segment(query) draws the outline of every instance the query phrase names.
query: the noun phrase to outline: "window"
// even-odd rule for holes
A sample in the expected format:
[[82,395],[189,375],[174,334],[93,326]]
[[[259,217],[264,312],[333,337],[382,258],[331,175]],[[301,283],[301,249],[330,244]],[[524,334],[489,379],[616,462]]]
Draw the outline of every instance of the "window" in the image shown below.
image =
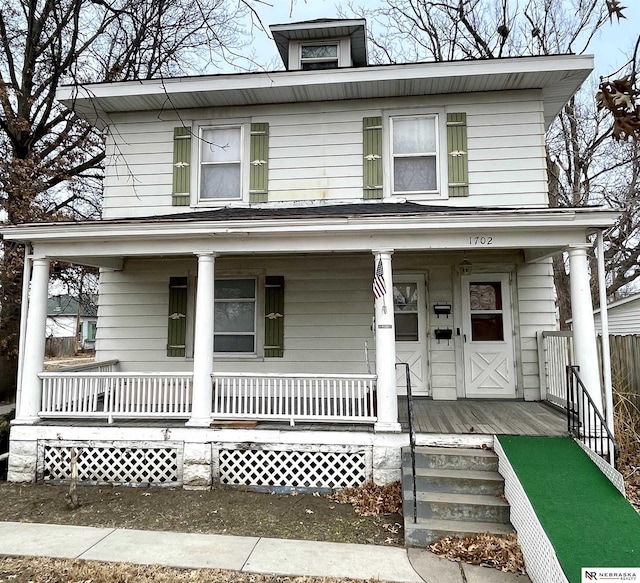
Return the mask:
[[87,329],[86,340],[91,342],[95,341],[96,331],[96,322],[88,321],[87,324]]
[[243,353],[252,354],[256,352],[256,278],[246,279],[216,279],[215,285],[214,353]]
[[201,201],[242,198],[242,156],[243,130],[242,126],[223,126],[225,127],[202,128],[200,132],[200,162],[199,197]]
[[504,341],[502,289],[501,281],[488,282],[469,282],[469,294],[472,341]]
[[391,136],[392,182],[391,186],[393,194],[417,194],[438,192],[439,186],[438,141],[438,115],[424,115],[422,116],[391,117]]
[[302,70],[320,70],[337,68],[339,63],[338,43],[332,43],[330,44],[311,44],[301,45],[300,62]]
[[393,292],[394,300],[395,334],[396,341],[411,341],[415,342],[419,340],[418,288],[415,282],[410,283],[400,283],[394,284]]

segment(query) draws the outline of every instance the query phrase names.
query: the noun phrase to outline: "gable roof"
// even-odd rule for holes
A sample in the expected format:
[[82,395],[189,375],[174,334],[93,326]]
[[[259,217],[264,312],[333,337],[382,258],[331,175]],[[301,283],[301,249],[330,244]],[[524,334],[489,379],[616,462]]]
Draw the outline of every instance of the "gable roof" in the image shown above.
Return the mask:
[[[619,306],[635,302],[640,301],[640,293],[637,293],[626,297],[612,302],[607,304],[607,310],[610,310]],[[601,309],[602,308],[598,308],[593,311],[594,315],[600,313]]]
[[[66,316],[76,316],[78,311],[78,299],[66,294],[63,294],[49,297],[47,301],[47,317]],[[97,307],[92,300],[84,301],[80,304],[80,315],[84,317],[97,317]]]

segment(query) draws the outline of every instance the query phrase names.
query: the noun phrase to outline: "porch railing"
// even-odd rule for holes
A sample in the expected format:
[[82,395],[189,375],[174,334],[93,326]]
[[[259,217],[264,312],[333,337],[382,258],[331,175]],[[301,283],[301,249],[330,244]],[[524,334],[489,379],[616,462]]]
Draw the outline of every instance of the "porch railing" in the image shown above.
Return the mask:
[[542,331],[538,335],[540,379],[543,398],[553,404],[562,408],[567,408],[566,367],[573,364],[573,349],[572,332],[566,331]]
[[618,447],[614,437],[608,427],[605,420],[593,401],[579,376],[579,366],[566,366],[567,398],[567,420],[569,433],[581,441],[588,447],[608,461],[615,469],[618,455]]
[[298,421],[313,422],[335,422],[372,423],[376,422],[375,407],[375,375],[335,374],[322,375],[310,374],[264,374],[242,373],[216,373],[212,375],[214,386],[213,419],[286,420],[293,424]]
[[42,396],[41,409],[39,414],[40,418],[69,417],[127,418],[186,418],[190,416],[192,381],[193,374],[96,372],[44,372],[39,375],[42,381]]

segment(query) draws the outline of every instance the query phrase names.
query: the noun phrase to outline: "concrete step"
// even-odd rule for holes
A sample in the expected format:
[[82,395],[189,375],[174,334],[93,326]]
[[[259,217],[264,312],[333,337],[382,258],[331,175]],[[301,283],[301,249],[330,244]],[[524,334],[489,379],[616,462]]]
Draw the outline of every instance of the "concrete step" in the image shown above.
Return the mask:
[[[508,503],[501,498],[494,496],[440,492],[417,491],[417,515],[421,518],[431,518],[461,521],[474,521],[498,523],[509,523],[510,515],[510,508]],[[413,517],[413,496],[411,492],[403,494],[403,508],[404,516]]]
[[[497,471],[498,467],[498,460],[496,455],[493,451],[480,449],[421,447],[416,447],[416,467],[424,468],[455,469],[478,471]],[[411,468],[411,460],[409,448],[403,448],[402,453],[402,460],[403,468]]]
[[419,519],[415,525],[411,516],[407,518],[405,514],[405,545],[409,546],[424,547],[435,541],[448,536],[463,536],[474,535],[484,533],[489,533],[498,535],[511,533],[514,530],[512,525],[478,521],[459,521],[436,519]]
[[[499,496],[504,492],[504,481],[501,475],[495,471],[479,471],[432,468],[416,468],[416,489],[420,491],[443,492],[467,494],[475,494]],[[413,488],[411,470],[402,473],[402,483],[404,492],[411,494]]]

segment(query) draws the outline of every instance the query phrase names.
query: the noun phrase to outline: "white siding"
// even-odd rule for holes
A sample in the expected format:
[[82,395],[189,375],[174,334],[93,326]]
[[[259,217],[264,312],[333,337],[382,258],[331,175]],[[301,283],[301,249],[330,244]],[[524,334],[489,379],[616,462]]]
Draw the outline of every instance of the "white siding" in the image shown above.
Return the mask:
[[[640,334],[640,297],[625,303],[608,308],[608,317],[609,333],[612,335],[627,335]],[[601,316],[599,312],[594,315],[596,332],[597,334],[601,334],[602,330],[601,325]]]
[[[367,344],[371,372],[375,372],[375,340],[372,332],[373,302],[371,287],[374,266],[373,255],[363,254],[350,256],[331,256],[238,258],[220,257],[216,263],[217,275],[250,273],[285,276],[285,349],[283,358],[216,358],[215,366],[218,371],[273,372],[368,373],[365,348]],[[166,356],[169,277],[194,275],[196,268],[195,258],[174,260],[130,260],[123,272],[106,272],[102,274],[97,345],[98,359],[119,359],[123,371],[190,371],[193,365],[190,358],[171,358]],[[430,392],[436,398],[454,399],[462,381],[461,352],[463,344],[457,332],[455,292],[456,266],[463,258],[457,254],[398,254],[393,257],[393,274],[424,274],[427,282],[428,374]],[[517,265],[516,274],[519,350],[516,357],[521,369],[525,398],[539,398],[538,366],[536,338],[538,330],[555,329],[556,322],[553,283],[550,263]],[[470,255],[475,268],[496,271],[508,270],[517,262],[514,253]],[[454,309],[450,316],[437,318],[432,311],[435,303],[450,303]],[[435,340],[436,328],[450,328],[453,332],[452,341]]]
[[114,116],[114,126],[107,142],[104,212],[105,218],[144,216],[192,211],[191,207],[171,207],[173,127],[192,121],[238,119],[269,123],[269,201],[332,199],[362,199],[362,118],[386,113],[418,113],[422,111],[467,112],[470,196],[434,201],[439,204],[521,206],[546,204],[546,180],[543,114],[539,93],[535,91],[484,94],[444,95],[430,97],[261,106],[248,111],[244,108],[227,108],[180,111],[180,120],[161,121],[156,111]]
[[555,302],[555,289],[553,281],[552,264],[550,260],[545,262],[521,265],[518,267],[516,275],[517,281],[518,307],[520,340],[520,354],[518,358],[521,369],[525,400],[540,400],[540,394],[537,341],[537,332],[544,330],[557,330],[557,322]]
[[[241,259],[220,258],[216,263],[216,274],[232,273],[242,270],[262,270],[269,275],[285,276],[285,345],[284,358],[216,358],[216,369],[222,371],[273,372],[323,372],[366,373],[365,342],[370,346],[372,367],[375,362],[373,336],[370,328],[373,309],[371,284],[373,257],[363,256],[357,258]],[[171,358],[166,356],[169,277],[193,274],[196,268],[195,259],[170,261],[129,261],[124,272],[111,272],[102,274],[97,345],[98,359],[119,359],[123,370],[147,370],[184,371],[192,369],[192,360],[183,358]]]

